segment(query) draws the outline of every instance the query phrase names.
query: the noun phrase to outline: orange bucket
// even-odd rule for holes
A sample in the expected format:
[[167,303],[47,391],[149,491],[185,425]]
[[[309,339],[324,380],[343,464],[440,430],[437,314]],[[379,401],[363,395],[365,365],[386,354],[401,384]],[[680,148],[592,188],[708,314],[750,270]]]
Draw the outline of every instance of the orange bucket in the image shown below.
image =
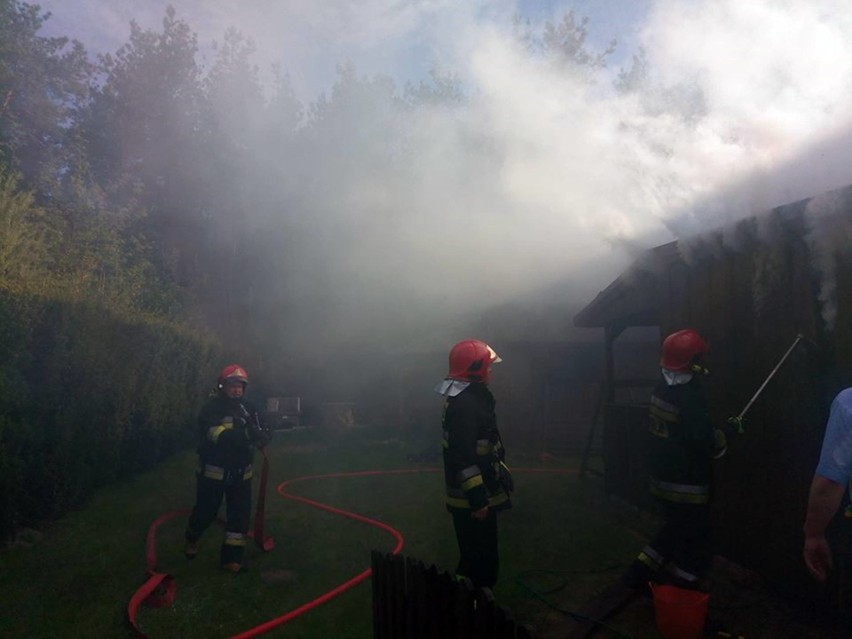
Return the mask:
[[656,622],[663,639],[701,639],[705,625],[708,608],[709,594],[700,591],[684,589],[673,586],[650,583],[654,602]]

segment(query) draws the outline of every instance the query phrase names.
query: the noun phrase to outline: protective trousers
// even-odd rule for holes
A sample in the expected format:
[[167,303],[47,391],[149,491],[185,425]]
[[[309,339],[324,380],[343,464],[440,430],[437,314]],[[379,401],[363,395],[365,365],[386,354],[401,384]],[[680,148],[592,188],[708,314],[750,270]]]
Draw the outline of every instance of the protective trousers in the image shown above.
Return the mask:
[[220,564],[242,563],[250,521],[251,501],[251,477],[244,479],[243,468],[232,471],[226,471],[221,479],[216,479],[197,474],[196,502],[189,519],[185,537],[187,541],[197,541],[215,518],[224,496],[226,504],[226,531],[220,554]]
[[495,511],[489,508],[486,518],[482,520],[473,518],[469,510],[461,511],[452,511],[453,522],[460,553],[460,557],[456,571],[457,577],[468,577],[476,587],[493,587],[497,581],[499,566],[497,525],[497,515]]
[[686,587],[697,586],[699,581],[705,577],[711,566],[713,554],[712,535],[709,504],[693,504],[662,501],[665,511],[665,523],[661,529],[639,555],[638,561],[647,566],[652,576],[664,567],[671,573],[676,584]]

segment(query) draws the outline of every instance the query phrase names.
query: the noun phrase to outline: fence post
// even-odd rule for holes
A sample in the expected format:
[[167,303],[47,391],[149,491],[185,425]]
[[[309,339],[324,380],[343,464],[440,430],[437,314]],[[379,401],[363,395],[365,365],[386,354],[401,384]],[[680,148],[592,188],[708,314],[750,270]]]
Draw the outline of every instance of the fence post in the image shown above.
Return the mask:
[[390,639],[390,634],[387,627],[388,619],[385,609],[385,595],[383,586],[385,578],[384,561],[384,555],[378,551],[374,550],[371,552],[372,584],[372,589],[373,599],[372,603],[373,615],[373,639]]
[[536,639],[535,629],[530,625],[518,626],[509,610],[496,604],[493,593],[490,589],[475,589],[469,579],[458,580],[455,576],[432,565],[427,566],[415,559],[372,551],[373,639]]

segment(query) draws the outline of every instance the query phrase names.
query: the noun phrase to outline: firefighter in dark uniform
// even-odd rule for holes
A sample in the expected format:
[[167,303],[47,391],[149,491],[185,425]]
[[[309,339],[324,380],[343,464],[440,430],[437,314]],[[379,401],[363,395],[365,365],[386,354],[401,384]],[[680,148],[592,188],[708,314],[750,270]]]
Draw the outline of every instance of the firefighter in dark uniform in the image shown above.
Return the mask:
[[709,503],[712,492],[712,461],[726,454],[728,438],[741,429],[741,424],[727,423],[724,428],[715,428],[710,420],[707,402],[699,379],[708,373],[701,361],[709,349],[705,340],[693,329],[684,329],[670,335],[663,341],[661,357],[662,377],[650,398],[650,490],[662,505],[664,512],[664,525],[631,565],[624,579],[629,587],[645,590],[649,581],[662,581],[686,588],[703,590],[707,588],[705,577],[712,563],[713,551]]
[[488,386],[491,366],[501,360],[490,346],[479,340],[465,340],[455,345],[449,353],[449,371],[446,378],[435,390],[446,398],[443,414],[443,452],[446,493],[446,506],[452,517],[460,554],[456,574],[458,578],[469,578],[476,587],[493,587],[497,581],[499,565],[497,523],[497,512],[511,507],[509,494],[513,488],[511,476],[504,462],[505,454],[496,421],[495,400]]
[[249,377],[240,365],[233,364],[223,368],[219,375],[216,395],[210,398],[201,409],[198,419],[199,438],[196,501],[191,513],[185,535],[185,555],[191,559],[197,555],[199,538],[215,518],[224,496],[226,503],[226,531],[220,554],[220,563],[224,569],[235,573],[241,570],[250,521],[252,472],[252,464],[255,448],[264,448],[270,440],[270,433],[261,423],[253,405],[243,398]]

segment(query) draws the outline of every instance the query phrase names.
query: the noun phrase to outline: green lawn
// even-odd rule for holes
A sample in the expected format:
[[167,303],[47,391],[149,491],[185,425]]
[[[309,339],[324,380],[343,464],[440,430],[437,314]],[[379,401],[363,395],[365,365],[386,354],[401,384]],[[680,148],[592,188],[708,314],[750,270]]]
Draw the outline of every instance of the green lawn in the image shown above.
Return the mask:
[[[276,539],[276,548],[266,555],[250,547],[244,572],[234,576],[218,570],[218,552],[222,529],[215,526],[204,536],[199,557],[190,562],[182,556],[183,517],[162,524],[158,536],[158,569],[175,575],[178,597],[171,608],[143,609],[139,623],[152,638],[226,638],[295,609],[369,567],[370,549],[392,549],[395,540],[378,529],[282,498],[274,490],[279,483],[290,478],[323,473],[438,466],[440,461],[416,464],[407,461],[408,448],[394,440],[370,441],[370,429],[357,429],[335,447],[326,446],[307,430],[278,436],[270,448],[271,484],[267,500],[267,532]],[[132,637],[125,615],[130,596],[145,580],[145,537],[149,524],[164,512],[190,507],[194,490],[194,455],[187,454],[170,460],[132,482],[104,490],[85,507],[53,525],[39,539],[0,552],[0,637]],[[642,545],[654,523],[606,500],[600,480],[572,475],[517,472],[514,510],[501,515],[501,580],[494,592],[499,602],[514,611],[516,618],[545,630],[564,617],[540,598],[564,610],[577,610],[585,600],[616,578]],[[427,473],[297,481],[289,491],[374,518],[394,526],[406,538],[403,553],[451,570],[457,557],[450,517],[442,506],[442,475]],[[306,638],[367,638],[371,636],[370,586],[368,581],[266,635],[271,637]],[[655,636],[652,611],[642,610],[611,622],[627,636],[643,639]],[[540,466],[535,458],[510,457],[513,467]],[[576,460],[560,460],[562,467],[576,465]]]

